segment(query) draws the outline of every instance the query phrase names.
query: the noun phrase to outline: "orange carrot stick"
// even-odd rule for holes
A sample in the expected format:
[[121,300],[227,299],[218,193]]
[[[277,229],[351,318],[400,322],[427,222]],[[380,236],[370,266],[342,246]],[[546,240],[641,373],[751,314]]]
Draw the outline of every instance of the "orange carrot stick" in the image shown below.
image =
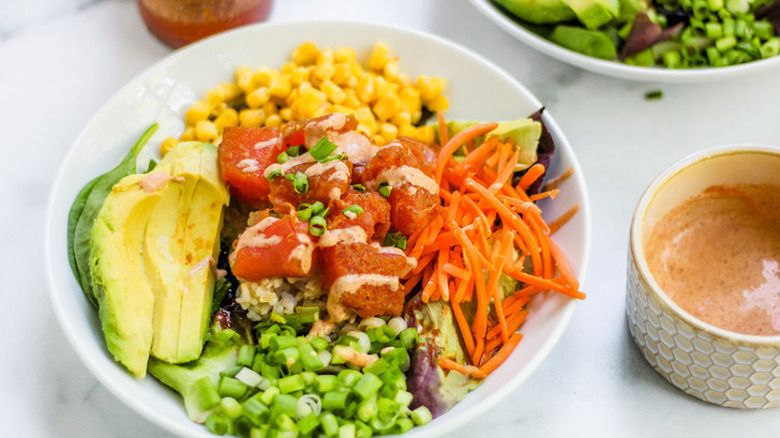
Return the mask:
[[514,333],[509,339],[493,357],[479,367],[485,374],[489,374],[493,371],[506,360],[523,337],[521,334]]
[[471,126],[466,128],[457,134],[444,145],[438,155],[436,164],[435,179],[437,183],[441,183],[442,175],[446,165],[450,160],[453,153],[466,142],[491,131],[499,125],[494,122]]
[[488,375],[479,368],[471,365],[462,365],[452,360],[446,358],[440,357],[438,361],[437,360],[437,365],[442,368],[458,372],[466,376],[480,379],[484,379]]
[[520,180],[518,184],[518,190],[527,191],[530,186],[540,177],[544,174],[545,170],[545,166],[539,163],[536,163],[527,170],[523,175]]

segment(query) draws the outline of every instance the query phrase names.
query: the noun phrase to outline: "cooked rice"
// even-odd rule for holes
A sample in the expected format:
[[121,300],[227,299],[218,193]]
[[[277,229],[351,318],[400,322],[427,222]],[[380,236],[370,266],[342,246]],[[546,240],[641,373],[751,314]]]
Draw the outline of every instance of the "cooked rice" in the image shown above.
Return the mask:
[[296,306],[315,306],[320,307],[322,313],[326,311],[326,297],[321,282],[316,277],[306,278],[273,277],[255,282],[241,282],[238,295],[236,300],[248,313],[248,317],[254,321],[259,321],[267,318],[272,312],[282,315],[294,313]]

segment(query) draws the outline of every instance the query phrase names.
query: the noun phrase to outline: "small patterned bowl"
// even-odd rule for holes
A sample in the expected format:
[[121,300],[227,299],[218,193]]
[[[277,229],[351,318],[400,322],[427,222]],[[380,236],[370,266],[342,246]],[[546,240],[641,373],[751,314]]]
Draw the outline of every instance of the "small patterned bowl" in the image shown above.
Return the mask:
[[671,209],[712,185],[742,183],[771,183],[780,185],[780,147],[761,145],[721,146],[699,152],[684,158],[654,180],[642,196],[635,211],[630,231],[627,282],[627,314],[630,333],[647,360],[660,375],[684,392],[707,402],[723,406],[750,409],[767,408],[780,406],[780,336],[758,336],[733,333],[706,323],[690,315],[667,297],[652,277],[644,256],[644,242],[658,220]]

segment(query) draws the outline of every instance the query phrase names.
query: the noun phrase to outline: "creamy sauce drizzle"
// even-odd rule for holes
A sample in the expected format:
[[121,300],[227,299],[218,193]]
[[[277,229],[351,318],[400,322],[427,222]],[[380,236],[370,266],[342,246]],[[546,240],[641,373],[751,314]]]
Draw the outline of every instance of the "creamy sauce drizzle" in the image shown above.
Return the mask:
[[249,158],[242,160],[236,165],[246,173],[251,173],[255,172],[259,170],[259,164],[256,160]]
[[439,187],[437,183],[420,169],[410,166],[406,165],[383,170],[376,178],[376,184],[387,183],[394,189],[400,187],[405,183],[422,188],[432,194],[438,195],[439,191]]
[[271,139],[259,142],[254,145],[254,149],[258,150],[261,149],[274,146],[278,144],[280,140],[279,136]]
[[353,226],[344,228],[331,230],[329,228],[320,238],[317,245],[321,247],[329,247],[341,243],[367,243],[367,235],[364,229],[358,226]]
[[143,176],[139,181],[139,185],[142,190],[148,193],[153,193],[162,190],[167,184],[171,180],[178,182],[185,182],[185,178],[178,176],[174,177],[164,172],[152,172]]

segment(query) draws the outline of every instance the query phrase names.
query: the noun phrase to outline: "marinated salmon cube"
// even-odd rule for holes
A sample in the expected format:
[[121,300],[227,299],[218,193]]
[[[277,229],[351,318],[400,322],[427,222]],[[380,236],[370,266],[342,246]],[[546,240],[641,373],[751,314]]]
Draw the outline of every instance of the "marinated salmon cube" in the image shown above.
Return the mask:
[[[329,216],[328,229],[337,229],[358,226],[365,231],[368,241],[382,242],[391,226],[390,202],[377,192],[369,191],[361,193],[352,190],[332,204],[332,212]],[[363,210],[359,213],[355,213],[345,210],[350,208],[356,206]]]
[[228,185],[231,195],[254,206],[268,201],[269,189],[269,181],[265,178],[264,173],[267,167],[276,162],[276,156],[286,149],[280,133],[276,129],[253,127],[236,127],[225,127],[222,141],[218,149],[218,158],[222,177]]
[[313,258],[314,244],[308,232],[308,223],[302,222],[287,214],[280,219],[269,215],[244,231],[238,238],[235,250],[231,255],[232,271],[235,276],[248,281],[257,281],[275,276],[296,277],[304,277],[310,275],[314,263]]
[[294,175],[298,173],[304,174],[307,186],[305,191],[300,190],[296,191],[293,181],[284,177],[276,177],[269,183],[269,199],[274,206],[275,210],[282,213],[289,213],[302,203],[312,203],[319,201],[327,206],[332,201],[339,199],[350,188],[351,171],[352,167],[350,161],[338,160],[333,160],[325,163],[314,162],[296,165],[288,170],[284,175]]
[[396,231],[408,236],[422,229],[432,221],[441,211],[439,196],[409,184],[405,184],[400,187],[392,189],[388,198],[390,205],[390,211],[391,231]]

